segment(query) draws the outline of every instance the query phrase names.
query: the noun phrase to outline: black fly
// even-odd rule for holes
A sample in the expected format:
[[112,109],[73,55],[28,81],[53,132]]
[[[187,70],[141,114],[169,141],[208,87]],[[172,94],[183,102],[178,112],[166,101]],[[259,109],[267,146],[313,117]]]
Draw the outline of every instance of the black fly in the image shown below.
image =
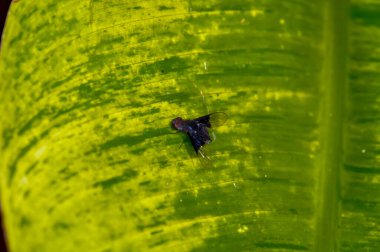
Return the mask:
[[172,120],[172,124],[173,128],[179,131],[186,133],[190,139],[191,142],[196,153],[201,155],[203,159],[204,158],[210,159],[205,152],[203,147],[207,144],[209,144],[212,140],[209,133],[208,129],[216,127],[222,125],[227,119],[227,114],[220,112],[216,112],[194,119],[185,120],[180,117],[178,117]]

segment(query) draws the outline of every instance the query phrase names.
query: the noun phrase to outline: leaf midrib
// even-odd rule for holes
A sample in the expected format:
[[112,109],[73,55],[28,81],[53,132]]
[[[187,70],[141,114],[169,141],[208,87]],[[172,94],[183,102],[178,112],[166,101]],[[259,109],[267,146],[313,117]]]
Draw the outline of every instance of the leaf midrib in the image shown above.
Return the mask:
[[317,190],[316,203],[317,214],[316,217],[316,230],[315,251],[338,251],[339,245],[337,241],[338,236],[339,202],[340,174],[343,163],[343,123],[345,118],[344,111],[346,101],[347,87],[347,66],[348,44],[348,26],[349,2],[346,0],[340,0],[336,1],[326,1],[323,26],[324,31],[323,50],[324,57],[321,82],[321,86],[326,88],[322,92],[320,121],[321,133],[320,137],[321,147],[321,158],[318,164],[319,168],[316,180],[319,182]]

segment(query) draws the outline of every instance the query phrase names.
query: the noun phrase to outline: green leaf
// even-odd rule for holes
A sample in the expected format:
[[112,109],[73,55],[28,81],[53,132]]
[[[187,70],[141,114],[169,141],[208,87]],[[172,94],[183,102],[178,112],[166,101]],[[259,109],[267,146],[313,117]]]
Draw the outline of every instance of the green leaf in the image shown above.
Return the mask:
[[[0,168],[1,204],[10,251],[380,251],[380,36],[380,0],[320,1],[289,0],[279,1],[248,0],[130,1],[113,0],[67,1],[44,0],[34,1],[19,0],[12,4],[3,36],[0,63]],[[184,134],[174,134],[169,122],[176,117],[193,118],[221,110],[229,115],[229,121],[215,129],[216,140],[210,144],[214,158],[211,168],[202,166]]]

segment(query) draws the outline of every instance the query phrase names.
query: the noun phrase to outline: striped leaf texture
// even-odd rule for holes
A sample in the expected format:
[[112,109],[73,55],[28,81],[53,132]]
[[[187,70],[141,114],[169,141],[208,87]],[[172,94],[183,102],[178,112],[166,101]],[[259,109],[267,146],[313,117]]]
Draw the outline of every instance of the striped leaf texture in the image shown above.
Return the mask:
[[[380,251],[380,0],[154,0],[34,0],[19,0],[12,3],[2,39],[0,63],[0,168],[1,206],[9,248],[13,252],[76,251],[106,252],[117,251],[191,251],[195,252],[244,251],[278,252],[283,251]],[[172,129],[170,123],[175,117],[194,118],[218,111],[228,114],[228,121],[213,130],[214,141],[208,145],[213,158],[207,165],[196,155],[187,136]]]

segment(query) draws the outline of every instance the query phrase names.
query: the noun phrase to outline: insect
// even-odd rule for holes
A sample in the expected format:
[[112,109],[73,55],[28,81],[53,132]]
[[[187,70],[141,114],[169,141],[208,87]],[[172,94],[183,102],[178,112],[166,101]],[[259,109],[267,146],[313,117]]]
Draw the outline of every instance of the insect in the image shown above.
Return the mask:
[[226,121],[228,117],[226,113],[220,112],[216,112],[194,119],[190,119],[186,120],[179,117],[172,120],[172,124],[173,128],[179,131],[187,134],[189,138],[196,153],[201,155],[202,158],[210,159],[203,147],[207,144],[211,143],[213,139],[210,136],[208,129],[216,127],[222,125]]

